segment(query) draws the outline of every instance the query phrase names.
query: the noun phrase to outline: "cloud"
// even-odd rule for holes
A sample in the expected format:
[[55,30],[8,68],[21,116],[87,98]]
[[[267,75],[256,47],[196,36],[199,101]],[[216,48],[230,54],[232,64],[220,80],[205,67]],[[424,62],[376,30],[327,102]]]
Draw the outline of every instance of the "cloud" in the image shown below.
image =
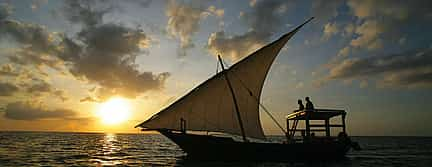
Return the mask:
[[19,91],[19,88],[13,84],[5,82],[0,82],[0,96],[10,96]]
[[186,4],[178,3],[179,1],[169,0],[166,5],[165,13],[168,18],[168,22],[166,28],[167,31],[171,36],[179,38],[180,42],[180,48],[185,49],[190,48],[194,46],[191,40],[192,35],[199,30],[199,23],[202,18],[206,16],[205,10],[202,6],[194,7],[190,4]]
[[21,49],[16,49],[15,53],[12,55],[8,56],[8,60],[12,63],[23,66],[30,65],[28,66],[32,65],[36,67],[40,72],[40,73],[44,73],[43,70],[43,66],[47,66],[53,69],[60,71],[64,69],[64,63],[56,57],[54,56],[43,53],[38,52],[33,50],[29,48],[19,48]]
[[192,40],[193,35],[199,31],[200,26],[200,22],[206,18],[211,15],[221,18],[224,16],[225,12],[223,9],[219,9],[212,5],[211,4],[208,8],[204,7],[206,2],[197,1],[193,1],[189,3],[184,3],[177,1],[173,0],[169,0],[166,4],[165,13],[168,18],[168,21],[166,26],[166,30],[171,37],[179,38],[180,42],[180,46],[178,50],[178,56],[184,56],[187,54],[187,50],[194,47]]
[[64,90],[57,89],[52,92],[54,96],[58,97],[58,98],[64,102],[65,101],[69,100],[69,96],[68,98],[66,91]]
[[354,24],[350,23],[346,25],[345,24],[344,33],[343,31],[343,36],[348,37],[352,36],[353,32],[354,34],[355,28]]
[[432,5],[432,1],[422,0],[418,0],[410,1],[405,3],[388,0],[377,1],[369,0],[362,2],[351,0],[346,3],[350,8],[354,16],[361,20],[365,20],[356,28],[356,33],[360,36],[350,43],[354,46],[365,46],[370,49],[370,43],[373,43],[380,37],[379,34],[386,33],[389,35],[381,36],[382,38],[386,37],[392,38],[393,36],[397,36],[395,38],[399,39],[400,33],[393,30],[397,27],[396,29],[400,29],[405,26],[409,26],[408,22],[423,22],[431,19],[427,15],[432,13],[430,10],[430,6]]
[[221,18],[223,17],[225,13],[224,9],[218,9],[214,6],[213,5],[209,6],[207,10],[209,13],[214,15],[220,18]]
[[338,7],[339,7],[344,4],[344,0],[314,0],[313,2],[312,0],[311,15],[317,18],[315,19],[319,22],[326,22],[332,18],[337,16],[338,14],[338,10],[337,12]]
[[42,6],[44,4],[48,3],[48,0],[32,0],[30,8],[34,11],[39,9],[41,5]]
[[[29,24],[5,18],[0,23],[0,34],[2,38],[5,37],[11,38],[19,45],[8,58],[9,62],[15,65],[24,67],[35,66],[40,75],[47,75],[43,67],[46,66],[63,73],[68,72],[72,74],[75,78],[99,85],[97,90],[97,94],[95,98],[104,99],[111,95],[118,95],[133,98],[145,92],[152,90],[158,90],[162,89],[166,79],[170,74],[166,72],[156,74],[146,71],[142,72],[138,70],[138,64],[135,63],[137,56],[148,54],[148,49],[152,40],[141,30],[137,28],[131,28],[120,24],[104,23],[102,19],[105,13],[109,11],[110,7],[101,6],[94,1],[66,1],[64,8],[64,15],[71,23],[83,25],[82,29],[72,37],[66,35],[61,33],[55,33],[47,31],[45,27],[35,24]],[[38,83],[40,85],[33,85],[26,90],[30,92],[49,92],[63,100],[67,99],[62,92]],[[5,65],[1,72],[11,72]]]
[[334,35],[335,35],[339,32],[338,25],[335,23],[327,23],[324,27],[324,31],[323,31],[324,33],[322,39],[326,41],[327,40]]
[[[99,11],[77,5],[73,3],[69,5],[70,11],[81,11],[75,14],[85,14],[69,21],[83,23],[87,24],[77,35],[78,42],[70,39],[66,40],[63,44],[71,51],[76,51],[72,54],[65,54],[71,52],[65,52],[62,57],[65,61],[69,61],[71,64],[70,72],[75,76],[89,81],[92,83],[97,83],[100,87],[96,90],[97,94],[95,98],[102,100],[108,98],[113,95],[120,95],[132,98],[150,90],[161,90],[169,73],[166,72],[158,74],[154,74],[151,72],[141,72],[137,70],[138,64],[135,63],[136,57],[147,53],[146,49],[150,46],[151,39],[143,32],[139,29],[126,27],[122,25],[102,22],[103,14],[107,11],[107,7]],[[90,21],[86,19],[86,15],[92,16]]]
[[17,43],[19,47],[15,49],[7,56],[10,62],[19,65],[33,65],[41,70],[42,66],[47,66],[60,71],[63,67],[63,63],[57,58],[52,54],[57,54],[59,51],[58,41],[60,40],[56,34],[57,33],[49,33],[45,27],[39,25],[33,24],[23,23],[15,20],[11,20],[6,18],[6,19],[0,22],[0,34],[2,38],[8,38],[12,41]]
[[80,98],[80,102],[101,102],[96,99],[89,96],[81,99]]
[[47,49],[53,49],[52,40],[49,35],[50,35],[45,29],[44,27],[38,25],[22,23],[17,21],[11,20],[3,20],[0,24],[0,34],[8,35],[13,38],[12,39],[21,44],[26,45],[23,47],[39,52],[43,52]]
[[383,33],[385,28],[383,27],[384,25],[378,23],[378,21],[374,20],[368,20],[359,26],[357,27],[355,32],[360,36],[351,41],[349,45],[356,47],[364,47],[370,50],[378,49],[382,48],[382,42],[380,38],[378,38],[379,34]]
[[281,28],[284,24],[281,19],[284,17],[284,14],[292,4],[288,2],[276,0],[269,0],[265,1],[258,1],[254,7],[250,12],[245,13],[243,18],[247,25],[252,29],[257,32],[264,34],[271,34],[275,32]]
[[251,31],[242,35],[234,36],[227,36],[224,31],[219,31],[221,32],[212,33],[208,40],[208,49],[212,54],[217,55],[219,54],[225,58],[227,58],[230,60],[237,60],[246,55],[252,52],[257,49],[264,44],[264,42],[255,31]]
[[350,13],[354,16],[354,22],[348,23],[338,23],[345,26],[343,36],[350,39],[350,42],[346,45],[344,49],[348,47],[351,51],[358,50],[375,51],[384,47],[399,44],[399,40],[404,37],[404,30],[418,28],[427,30],[430,26],[426,24],[418,25],[418,23],[426,22],[430,22],[432,14],[430,7],[432,3],[431,1],[423,0],[416,0],[404,2],[399,1],[383,0],[380,1],[368,0],[360,2],[353,0],[348,0],[346,3],[349,8]]
[[3,112],[5,113],[4,116],[9,119],[20,120],[30,120],[51,119],[64,119],[73,118],[77,116],[76,112],[72,110],[66,109],[51,109],[53,110],[43,108],[42,106],[37,106],[37,104],[34,104],[30,102],[15,102],[7,104]]
[[0,6],[0,22],[6,19],[12,12],[12,6],[8,5],[10,4],[5,3],[1,3]]
[[51,95],[51,96],[59,99],[64,102],[65,101],[69,100],[69,98],[65,90],[58,89],[53,87],[53,85],[52,85],[46,81],[38,78],[34,76],[29,76],[30,81],[26,82],[24,81],[20,81],[22,82],[18,84],[22,89],[21,93],[31,95],[31,97],[40,97],[46,95]]
[[371,77],[377,77],[378,83],[383,86],[392,86],[415,87],[428,87],[432,86],[432,48],[427,48],[425,49],[418,49],[392,55],[368,57],[364,58],[356,58],[346,59],[332,65],[331,65],[329,73],[325,80],[342,80],[365,79]]
[[420,87],[432,87],[432,69],[430,68],[424,68],[426,69],[413,70],[409,70],[395,74],[389,74],[391,75],[385,77],[382,81],[379,82],[379,86],[384,87],[390,87],[394,86],[405,87],[415,88]]
[[350,47],[346,47],[342,48],[339,52],[337,56],[343,57],[348,56],[351,51]]
[[270,39],[270,37],[282,27],[284,27],[284,24],[281,19],[283,18],[284,14],[288,9],[291,6],[289,2],[283,1],[274,1],[276,0],[269,1],[257,1],[250,12],[243,13],[240,18],[251,30],[241,35],[233,35],[235,36],[226,35],[226,32],[222,31],[216,32],[211,34],[208,40],[207,47],[210,53],[214,55],[220,55],[233,61],[241,58],[252,52],[257,49]]
[[72,1],[65,1],[65,3],[63,11],[62,11],[64,15],[68,20],[69,21],[73,23],[82,24],[86,26],[93,26],[102,23],[103,15],[111,9],[110,7],[107,7],[103,9],[96,10],[91,8],[96,6],[94,5],[97,1],[75,0]]
[[[427,15],[431,13],[430,8],[432,2],[427,0],[415,0],[406,2],[402,1],[383,0],[379,1],[369,0],[362,1],[350,0],[346,3],[352,10],[352,12],[356,17],[364,19],[367,18],[374,18],[378,17],[396,20],[405,20],[409,18],[415,20],[420,19],[424,19]],[[418,16],[415,19],[414,16]]]
[[257,1],[258,0],[250,0],[249,4],[252,8],[253,7],[256,5]]
[[15,77],[19,75],[15,70],[11,64],[3,64],[0,68],[0,76],[2,76]]
[[85,29],[79,33],[79,38],[86,46],[85,50],[81,52],[79,58],[71,58],[72,62],[71,73],[77,77],[82,77],[91,82],[98,83],[102,88],[99,92],[111,92],[107,94],[118,94],[130,97],[134,97],[149,90],[158,90],[162,88],[166,79],[170,73],[153,74],[152,72],[141,72],[137,70],[137,65],[135,62],[136,57],[146,53],[142,50],[147,48],[150,39],[143,32],[114,24],[105,24]]
[[32,94],[36,93],[40,93],[51,92],[52,90],[52,86],[48,83],[44,81],[40,80],[41,81],[34,81],[37,83],[32,83],[34,84],[28,86],[27,91],[28,93]]

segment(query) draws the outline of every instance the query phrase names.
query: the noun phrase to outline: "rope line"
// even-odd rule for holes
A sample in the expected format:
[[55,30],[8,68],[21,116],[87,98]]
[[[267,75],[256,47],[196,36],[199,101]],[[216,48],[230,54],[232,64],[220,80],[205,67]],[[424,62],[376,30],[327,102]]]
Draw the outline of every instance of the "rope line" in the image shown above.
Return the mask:
[[287,132],[281,125],[273,116],[267,109],[259,100],[256,96],[254,96],[251,90],[247,87],[246,86],[242,80],[238,77],[237,76],[235,73],[231,73],[235,75],[235,76],[240,82],[243,87],[246,88],[250,95],[251,96],[252,96],[259,105],[268,115],[280,129],[285,135]]

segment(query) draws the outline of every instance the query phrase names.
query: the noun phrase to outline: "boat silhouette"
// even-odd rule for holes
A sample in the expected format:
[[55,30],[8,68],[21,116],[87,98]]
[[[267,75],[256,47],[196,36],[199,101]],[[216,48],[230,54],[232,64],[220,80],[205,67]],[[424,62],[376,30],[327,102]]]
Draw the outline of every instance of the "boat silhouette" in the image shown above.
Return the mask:
[[[291,37],[314,18],[310,18],[290,32],[285,34],[277,40],[261,48],[225,70],[222,60],[218,55],[218,60],[222,68],[220,72],[202,83],[167,107],[136,126],[145,131],[157,131],[174,142],[186,153],[188,158],[208,160],[265,160],[280,161],[300,159],[331,159],[344,157],[354,144],[346,134],[345,122],[346,112],[342,110],[318,109],[297,111],[287,116],[286,130],[277,122],[260,102],[262,88],[268,72],[275,58]],[[261,124],[259,113],[260,106],[277,124],[285,134],[286,139],[283,143],[261,142],[266,140]],[[341,116],[341,124],[330,124],[330,119],[337,116]],[[337,136],[331,136],[331,128],[343,128]],[[325,124],[311,124],[312,120],[322,120]],[[315,132],[325,132],[325,136],[314,136]],[[297,129],[299,123],[304,123],[305,129]],[[299,130],[302,136],[294,136]],[[241,140],[236,139],[235,135],[241,136]],[[233,136],[221,135],[219,134],[228,134]]]

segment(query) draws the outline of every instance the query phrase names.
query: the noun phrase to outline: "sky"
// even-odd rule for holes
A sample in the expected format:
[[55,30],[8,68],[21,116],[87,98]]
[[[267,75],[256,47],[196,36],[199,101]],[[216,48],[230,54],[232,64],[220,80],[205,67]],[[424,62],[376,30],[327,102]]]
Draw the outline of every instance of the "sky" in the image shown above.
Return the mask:
[[[229,1],[217,0],[189,1],[153,0],[131,1],[100,0],[84,1],[38,0],[0,0],[0,130],[103,132],[139,132],[134,126],[150,117],[216,73],[217,63],[216,55],[220,55],[228,65],[232,65],[257,49],[277,39],[311,17],[316,17],[313,21],[302,28],[287,44],[276,59],[266,79],[261,100],[279,122],[284,123],[284,117],[297,108],[297,100],[309,96],[317,108],[334,108],[347,110],[347,130],[350,135],[383,136],[432,136],[432,80],[432,2],[427,0],[396,1],[390,0],[345,0],[288,1],[280,0],[247,0]],[[114,124],[107,124],[100,115],[102,109],[113,98],[121,99],[129,109],[127,120]],[[263,113],[260,119],[267,135],[281,134],[277,126]]]

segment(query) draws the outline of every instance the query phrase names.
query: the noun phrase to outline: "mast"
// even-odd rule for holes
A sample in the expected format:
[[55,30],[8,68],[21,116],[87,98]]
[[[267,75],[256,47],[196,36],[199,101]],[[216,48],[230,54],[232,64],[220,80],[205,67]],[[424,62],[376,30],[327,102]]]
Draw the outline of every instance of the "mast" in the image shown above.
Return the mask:
[[244,142],[248,142],[247,138],[246,137],[244,129],[243,124],[239,110],[238,104],[236,99],[235,94],[230,81],[226,72],[225,73],[225,68],[223,64],[222,60],[218,54],[218,59],[220,63],[222,70],[224,76],[230,89],[230,91],[232,95],[233,100],[237,117],[239,122],[239,124],[241,131],[243,139]]

